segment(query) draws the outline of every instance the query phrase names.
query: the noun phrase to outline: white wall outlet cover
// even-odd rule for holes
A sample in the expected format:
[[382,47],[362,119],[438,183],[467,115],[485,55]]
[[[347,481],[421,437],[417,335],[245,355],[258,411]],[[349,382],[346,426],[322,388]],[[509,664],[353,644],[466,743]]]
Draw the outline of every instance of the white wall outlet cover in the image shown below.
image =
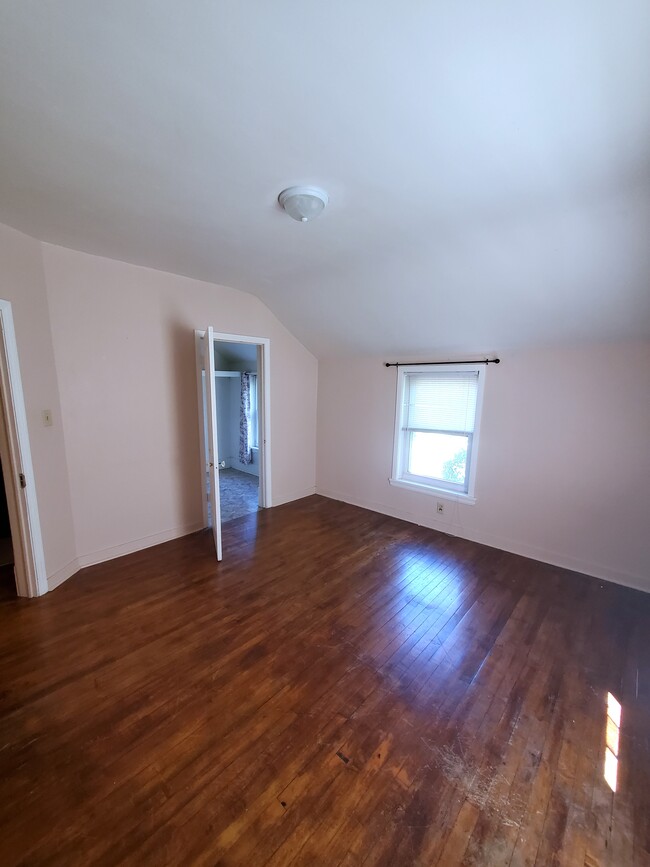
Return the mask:
[[42,420],[44,426],[52,426],[53,424],[52,414],[50,410],[42,410]]

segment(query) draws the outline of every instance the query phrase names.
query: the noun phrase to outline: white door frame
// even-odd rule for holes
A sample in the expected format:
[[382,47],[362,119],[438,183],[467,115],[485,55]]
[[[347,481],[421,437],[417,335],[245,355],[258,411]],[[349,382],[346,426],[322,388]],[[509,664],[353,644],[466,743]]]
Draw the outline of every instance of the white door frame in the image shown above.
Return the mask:
[[[216,341],[251,344],[261,346],[261,369],[257,370],[258,382],[262,387],[258,388],[259,402],[259,417],[262,421],[260,449],[259,504],[261,508],[270,508],[272,504],[271,469],[271,438],[270,361],[270,338],[225,333],[214,331],[214,337]],[[203,415],[204,398],[202,381],[203,361],[203,353],[201,347],[201,341],[205,334],[205,330],[195,330],[195,351],[197,370],[197,396],[200,420]],[[204,526],[208,526],[206,476],[205,472],[206,462],[206,447],[203,422],[199,423],[202,503]]]
[[48,588],[42,539],[21,377],[11,302],[0,299],[0,457],[2,462],[9,514],[14,556],[14,568],[18,596],[33,597],[46,593]]

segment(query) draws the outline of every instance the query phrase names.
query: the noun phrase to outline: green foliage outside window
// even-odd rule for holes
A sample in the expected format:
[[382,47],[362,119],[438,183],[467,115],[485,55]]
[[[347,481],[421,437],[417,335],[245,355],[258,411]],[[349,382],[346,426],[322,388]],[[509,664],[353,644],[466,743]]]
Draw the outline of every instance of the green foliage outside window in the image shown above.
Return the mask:
[[443,464],[443,472],[442,476],[444,480],[459,483],[463,483],[465,479],[465,475],[467,455],[467,450],[464,448],[457,452],[454,456]]

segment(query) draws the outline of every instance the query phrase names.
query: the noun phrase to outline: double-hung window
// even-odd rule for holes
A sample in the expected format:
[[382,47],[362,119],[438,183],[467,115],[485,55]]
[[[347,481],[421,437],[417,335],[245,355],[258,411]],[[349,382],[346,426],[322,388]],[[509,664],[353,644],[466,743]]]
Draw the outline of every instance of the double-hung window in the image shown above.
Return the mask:
[[483,366],[454,365],[398,366],[398,379],[392,484],[429,493],[452,495],[467,502],[474,502],[474,485],[476,473],[479,428],[485,370]]

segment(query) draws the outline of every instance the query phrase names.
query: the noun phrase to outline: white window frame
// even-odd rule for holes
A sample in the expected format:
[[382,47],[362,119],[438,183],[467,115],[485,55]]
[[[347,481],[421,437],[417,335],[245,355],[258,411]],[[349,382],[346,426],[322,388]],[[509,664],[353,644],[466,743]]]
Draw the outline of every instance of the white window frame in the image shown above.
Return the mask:
[[[446,365],[435,365],[400,365],[397,369],[397,385],[392,473],[389,483],[394,486],[472,505],[476,503],[475,486],[484,390],[487,366],[483,364],[469,365],[450,364]],[[478,376],[478,384],[475,423],[473,433],[469,436],[468,453],[468,475],[467,490],[456,483],[417,476],[407,473],[408,446],[407,441],[409,434],[405,427],[405,393],[408,375],[420,373],[443,373],[446,372],[476,372]]]

